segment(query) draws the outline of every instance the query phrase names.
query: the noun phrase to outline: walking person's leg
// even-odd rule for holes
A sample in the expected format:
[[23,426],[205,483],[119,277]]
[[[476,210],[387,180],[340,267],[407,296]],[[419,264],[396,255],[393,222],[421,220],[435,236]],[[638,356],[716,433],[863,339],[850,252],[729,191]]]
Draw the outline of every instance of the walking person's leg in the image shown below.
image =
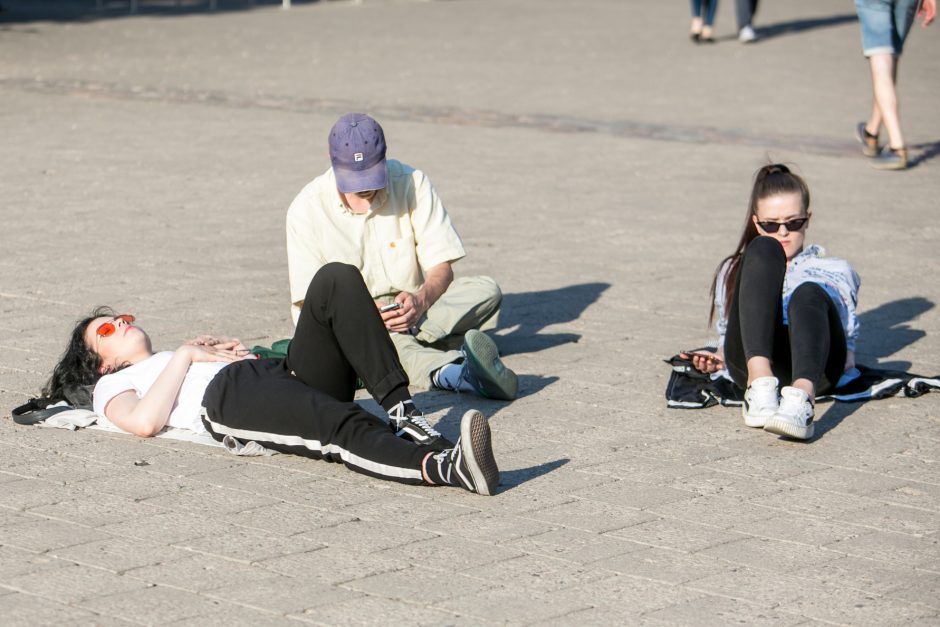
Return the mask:
[[753,28],[752,24],[753,16],[756,11],[757,5],[757,0],[735,0],[735,5],[736,19],[739,33],[738,38],[743,43],[749,43],[757,40],[757,35]]

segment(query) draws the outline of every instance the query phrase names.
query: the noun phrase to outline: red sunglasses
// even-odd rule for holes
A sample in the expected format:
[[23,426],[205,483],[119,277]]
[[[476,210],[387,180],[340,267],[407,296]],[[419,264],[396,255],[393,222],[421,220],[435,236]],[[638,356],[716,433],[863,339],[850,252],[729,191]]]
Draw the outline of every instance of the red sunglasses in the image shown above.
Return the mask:
[[113,317],[113,322],[106,322],[100,325],[96,330],[97,339],[112,336],[116,330],[115,322],[122,321],[128,324],[132,323],[136,320],[135,316],[128,314],[121,314]]

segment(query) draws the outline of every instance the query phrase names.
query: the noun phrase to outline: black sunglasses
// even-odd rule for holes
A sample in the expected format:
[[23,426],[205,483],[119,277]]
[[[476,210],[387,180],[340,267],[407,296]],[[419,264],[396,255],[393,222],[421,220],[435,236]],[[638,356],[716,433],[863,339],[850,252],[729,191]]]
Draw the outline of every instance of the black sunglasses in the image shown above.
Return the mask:
[[765,233],[775,233],[779,230],[780,226],[786,226],[788,231],[799,231],[809,219],[809,217],[804,217],[782,222],[756,222]]

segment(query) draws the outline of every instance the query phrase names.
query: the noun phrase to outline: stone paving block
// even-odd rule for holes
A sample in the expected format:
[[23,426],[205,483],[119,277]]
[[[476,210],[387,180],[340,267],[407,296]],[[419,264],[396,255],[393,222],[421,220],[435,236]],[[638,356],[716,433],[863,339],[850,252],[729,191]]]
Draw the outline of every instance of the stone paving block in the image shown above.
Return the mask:
[[17,524],[34,521],[38,519],[38,517],[16,511],[12,509],[0,509],[0,526],[3,526]]
[[[733,564],[725,564],[721,571],[685,583],[683,587],[708,594],[726,597],[745,602],[774,605],[787,612],[787,602],[805,596],[807,589],[815,590],[824,597],[830,586],[819,585],[818,580],[800,576],[800,571],[791,575],[774,572],[771,576],[764,570]],[[825,569],[829,564],[823,564],[809,569]]]
[[808,487],[830,492],[869,496],[886,491],[892,491],[911,485],[909,482],[875,473],[864,472],[841,468],[828,468],[798,476],[789,480],[790,484]]
[[522,538],[508,542],[507,546],[531,554],[541,555],[561,559],[580,564],[588,564],[595,561],[644,549],[644,545],[596,532],[573,529],[558,529],[541,534]]
[[171,622],[174,627],[208,627],[212,626],[229,627],[243,626],[248,627],[296,627],[299,619],[283,616],[265,611],[232,604],[226,606],[215,608],[210,613],[191,616]]
[[24,550],[39,552],[49,551],[100,540],[108,536],[98,531],[78,525],[60,521],[40,519],[20,524],[0,527],[0,545],[7,545]]
[[202,533],[208,535],[176,541],[172,544],[178,548],[247,563],[265,560],[285,555],[297,554],[316,550],[326,545],[313,535],[299,534],[287,537],[279,537],[255,530],[235,527],[227,528],[228,523],[224,523],[221,529],[201,528]]
[[801,598],[790,601],[787,605],[786,610],[818,620],[837,622],[854,625],[872,625],[899,624],[928,625],[935,624],[940,617],[940,611],[882,597],[869,593],[846,588],[828,589],[824,595],[814,590],[810,590]]
[[646,627],[659,627],[676,625],[677,623],[670,621],[660,620],[641,615],[626,605],[612,604],[584,609],[540,622],[539,624],[554,627],[566,627],[572,625],[589,626],[630,625],[640,625]]
[[39,479],[29,479],[17,478],[17,480],[3,483],[0,492],[0,501],[3,507],[21,511],[36,507],[53,504],[72,499],[78,494],[83,494],[84,490],[80,488],[66,485],[56,482],[51,482]]
[[[182,478],[162,476],[146,472],[146,467],[135,467],[124,473],[92,478],[75,485],[86,492],[95,492],[128,498],[137,501],[143,501],[166,495],[174,495],[182,491],[191,490],[196,484],[187,478]],[[150,505],[160,506],[156,501]]]
[[317,581],[309,581],[304,572],[298,572],[295,577],[268,574],[265,578],[237,582],[232,580],[225,585],[206,591],[205,596],[228,603],[281,614],[299,614],[322,607],[363,597],[363,593],[349,589],[349,585],[345,583],[342,587]]
[[525,555],[515,558],[469,568],[462,572],[466,575],[508,589],[516,586],[537,593],[546,593],[584,585],[588,585],[592,582],[610,577],[612,573],[603,569],[598,569],[588,565],[574,564],[569,561],[550,557],[535,555]]
[[90,527],[96,527],[146,518],[165,513],[163,508],[121,497],[104,494],[94,494],[76,490],[76,498],[31,508],[26,510],[31,514]]
[[898,505],[919,508],[934,511],[940,511],[940,485],[931,484],[920,482],[906,482],[896,488],[870,494],[873,499]]
[[197,482],[230,489],[279,497],[283,495],[288,498],[296,492],[305,490],[310,484],[319,480],[317,476],[303,471],[300,467],[294,466],[288,468],[271,464],[258,464],[226,454],[235,463],[204,472],[189,474],[190,478]]
[[416,625],[464,624],[452,611],[375,597],[360,597],[344,601],[338,601],[329,605],[317,607],[300,614],[291,615],[303,619],[312,620],[320,624],[371,625],[405,624]]
[[758,495],[748,500],[750,503],[765,508],[773,514],[773,511],[802,512],[825,518],[839,518],[850,517],[851,513],[861,508],[876,507],[882,502],[870,497],[831,492],[814,488],[804,487],[795,487],[774,494]]
[[339,584],[352,580],[408,567],[410,562],[385,552],[371,553],[356,552],[355,547],[328,547],[322,549],[279,556],[260,562],[259,565],[278,574],[295,577],[301,574],[309,581],[316,581],[328,584]]
[[213,530],[219,533],[234,533],[242,529],[222,519],[218,519],[216,512],[208,511],[204,514],[193,511],[161,508],[166,511],[142,518],[131,518],[98,527],[101,531],[113,536],[151,541],[158,540],[167,544],[175,543],[205,536],[208,530]]
[[641,511],[631,505],[577,498],[560,504],[530,512],[524,515],[532,519],[564,526],[568,528],[599,533],[631,526],[655,519],[655,515]]
[[11,627],[31,626],[39,624],[76,625],[91,625],[95,624],[108,625],[120,624],[111,617],[105,616],[95,612],[59,603],[27,594],[15,593],[2,596],[3,620],[5,625]]
[[[355,483],[335,479],[341,475],[350,475],[346,478],[356,479],[355,474],[342,467],[337,467],[333,477],[328,477],[322,473],[317,475],[321,479],[305,483],[295,489],[286,489],[278,495],[278,500],[330,510],[338,510],[351,505],[372,502],[396,493],[387,485],[378,485],[376,481],[369,482],[365,476]],[[306,464],[326,467],[326,469],[332,471],[336,465],[313,460],[303,459]]]
[[201,592],[236,585],[247,585],[263,580],[278,577],[275,573],[253,564],[246,565],[232,560],[199,553],[188,552],[185,557],[174,557],[165,561],[124,571],[123,575],[128,578],[148,584],[155,584],[180,588],[194,592]]
[[[439,564],[426,562],[399,570],[395,570],[345,582],[341,588],[348,590],[389,599],[423,603],[433,605],[447,599],[485,591],[500,587],[500,583],[484,578],[473,577],[461,572],[451,572],[447,564]],[[422,585],[416,590],[416,582],[427,582],[434,580],[447,580],[447,585]]]
[[619,481],[606,483],[596,487],[579,490],[573,494],[581,499],[595,501],[605,502],[643,509],[658,507],[669,503],[690,501],[696,496],[695,492],[624,479]]
[[144,503],[178,511],[190,511],[201,514],[207,512],[211,515],[217,516],[236,512],[257,507],[272,505],[280,501],[275,498],[259,494],[255,494],[207,485],[194,484],[191,488],[181,489],[172,493],[157,495],[143,500]]
[[0,545],[0,585],[9,578],[32,572],[60,568],[71,565],[71,563],[66,561],[57,559],[47,554],[39,553],[6,545]]
[[715,596],[706,596],[683,603],[678,604],[644,615],[645,618],[657,619],[680,624],[712,625],[721,626],[737,623],[752,625],[792,626],[806,624],[806,617],[790,612],[789,608],[775,607],[775,602],[771,600],[763,601],[759,599],[752,603]]
[[674,519],[660,518],[654,520],[623,528],[610,531],[605,534],[647,546],[693,552],[742,539],[746,536],[735,531],[728,531],[691,522]]
[[73,604],[82,600],[94,597],[138,590],[148,586],[144,582],[104,570],[75,564],[69,564],[59,568],[45,569],[3,579],[3,583],[25,593],[48,600],[53,600],[60,603]]
[[591,606],[573,591],[559,590],[550,593],[529,593],[526,598],[519,595],[516,587],[510,586],[467,595],[463,595],[439,602],[434,606],[480,621],[516,624],[525,623],[539,623],[555,617],[563,616]]
[[730,563],[781,573],[787,573],[811,565],[823,564],[841,557],[845,554],[833,548],[763,538],[747,538],[703,550],[697,555],[710,555]]
[[288,543],[295,539],[304,539],[328,546],[338,547],[355,546],[357,551],[369,553],[434,538],[439,535],[434,531],[402,525],[389,521],[366,521],[357,519],[291,536],[287,539]]
[[706,462],[698,465],[697,468],[730,473],[747,477],[757,478],[763,481],[775,481],[797,477],[803,474],[819,470],[819,466],[791,456],[782,457],[765,449],[756,448],[750,444],[742,445],[743,451],[737,455]]
[[186,591],[160,586],[152,586],[136,590],[88,599],[77,604],[80,608],[113,616],[135,622],[158,623],[163,624],[190,617],[209,614],[221,607],[222,603]]
[[802,577],[829,586],[851,588],[892,599],[904,601],[940,611],[940,604],[935,593],[940,585],[940,574],[911,567],[907,565],[899,565],[870,559],[848,556],[828,563],[793,572],[794,576]]
[[469,505],[450,503],[434,498],[439,492],[433,490],[429,496],[413,495],[398,495],[388,496],[371,502],[354,504],[331,513],[332,516],[343,516],[347,520],[354,518],[375,521],[395,521],[399,524],[405,524],[416,526],[436,521],[475,513],[479,511]]
[[436,535],[449,536],[474,542],[501,544],[520,538],[536,535],[556,529],[557,525],[550,524],[523,517],[490,514],[481,512],[463,515],[448,519],[439,520],[420,525],[421,529]]
[[768,518],[753,522],[746,522],[732,526],[732,530],[755,537],[781,540],[814,546],[826,546],[836,541],[853,538],[870,533],[870,529],[838,520],[796,512],[779,512]]
[[826,545],[826,548],[853,556],[915,566],[940,571],[940,536],[934,535],[916,537],[884,531],[874,531],[869,533],[836,541]]
[[510,490],[517,490],[528,493],[545,493],[546,486],[564,485],[567,492],[595,486],[612,481],[611,477],[593,472],[589,469],[584,472],[574,464],[563,460],[557,460],[553,462],[519,467],[515,465],[502,464],[500,468],[501,473],[499,494],[503,494]]
[[[228,471],[240,465],[243,461],[230,454],[218,449],[196,444],[180,442],[172,455],[159,455],[148,459],[147,471],[155,474],[175,477],[194,476],[198,477],[206,473],[217,471]],[[205,449],[196,451],[182,450],[184,446],[192,448]]]
[[749,499],[718,495],[712,496],[708,495],[682,501],[677,501],[656,505],[648,508],[643,512],[656,516],[698,523],[722,529],[729,529],[741,524],[756,522],[774,516],[773,510],[757,505]]
[[323,510],[313,507],[287,503],[276,504],[253,508],[227,515],[225,521],[234,525],[268,533],[277,536],[290,536],[300,533],[312,533],[319,529],[355,520],[356,516],[350,513],[342,513]]
[[519,551],[506,546],[465,540],[452,536],[435,537],[401,546],[395,547],[376,553],[378,557],[394,560],[400,565],[428,563],[448,563],[454,569],[463,569],[513,558],[522,555]]
[[720,571],[725,567],[725,563],[702,552],[692,554],[674,550],[650,547],[596,561],[593,566],[608,569],[622,575],[626,575],[671,584],[679,584],[706,576]]
[[86,543],[52,551],[50,555],[56,558],[120,573],[129,569],[182,558],[192,554],[157,541],[149,541],[136,539],[109,537],[108,539]]
[[665,482],[670,487],[693,491],[699,495],[710,495],[715,494],[727,496],[734,498],[752,498],[756,496],[780,493],[790,488],[779,482],[706,469],[699,465],[690,468],[688,473],[677,477],[671,482]]

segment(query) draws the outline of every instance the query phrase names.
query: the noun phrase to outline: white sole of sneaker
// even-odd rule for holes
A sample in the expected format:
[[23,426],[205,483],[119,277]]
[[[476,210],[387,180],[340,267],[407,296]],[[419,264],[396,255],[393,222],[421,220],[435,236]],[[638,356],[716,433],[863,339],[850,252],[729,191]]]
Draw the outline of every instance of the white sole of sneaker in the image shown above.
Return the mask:
[[756,428],[764,428],[766,421],[766,417],[755,416],[751,416],[747,414],[747,405],[742,405],[742,414],[744,422],[747,427]]
[[764,430],[778,435],[790,437],[803,440],[809,440],[814,434],[815,422],[811,422],[807,427],[796,425],[786,421],[772,418],[767,421],[763,428]]
[[478,494],[489,496],[494,494],[499,482],[499,471],[492,450],[490,430],[486,419],[478,410],[469,410],[463,416],[460,427],[462,447],[466,465],[470,473]]

